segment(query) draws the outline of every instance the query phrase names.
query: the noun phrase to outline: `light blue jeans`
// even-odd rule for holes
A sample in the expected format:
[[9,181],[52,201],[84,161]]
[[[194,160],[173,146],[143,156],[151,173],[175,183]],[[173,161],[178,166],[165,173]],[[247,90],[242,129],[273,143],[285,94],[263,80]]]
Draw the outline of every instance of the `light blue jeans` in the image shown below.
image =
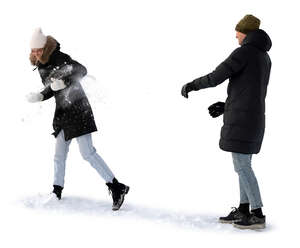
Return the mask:
[[251,166],[252,154],[251,154],[232,153],[234,168],[237,173],[239,177],[240,195],[240,203],[250,203],[251,209],[255,209],[260,208],[263,206],[262,202],[259,188],[257,180]]
[[[106,182],[112,182],[114,175],[101,157],[97,153],[94,147],[92,142],[92,138],[91,134],[85,134],[87,135],[80,136],[76,138],[78,144],[80,152],[84,160],[88,161],[90,164],[99,174]],[[71,140],[65,141],[63,129],[58,135],[56,139],[56,143],[54,161],[54,185],[58,185],[64,187],[64,183],[66,163],[67,156],[71,142]]]

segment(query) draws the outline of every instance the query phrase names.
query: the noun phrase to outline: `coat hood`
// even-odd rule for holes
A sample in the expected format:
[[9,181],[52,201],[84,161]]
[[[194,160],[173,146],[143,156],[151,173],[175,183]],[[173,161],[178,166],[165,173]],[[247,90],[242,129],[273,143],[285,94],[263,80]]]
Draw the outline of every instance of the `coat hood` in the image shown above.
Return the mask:
[[247,45],[252,45],[265,52],[269,51],[270,50],[272,46],[272,42],[270,38],[267,33],[263,30],[262,29],[258,29],[247,34],[242,44],[242,46]]
[[45,45],[43,54],[40,60],[41,63],[44,64],[48,63],[51,57],[55,52],[60,50],[60,45],[53,37],[49,36],[47,36],[47,40],[46,45]]

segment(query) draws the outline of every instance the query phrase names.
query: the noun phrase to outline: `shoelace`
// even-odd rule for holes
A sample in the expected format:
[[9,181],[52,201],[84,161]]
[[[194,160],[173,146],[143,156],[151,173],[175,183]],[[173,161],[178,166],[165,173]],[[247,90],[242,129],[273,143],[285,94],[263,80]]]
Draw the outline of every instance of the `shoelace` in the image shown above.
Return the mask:
[[234,213],[239,211],[238,208],[234,207],[231,207],[232,211],[231,210],[230,214],[234,214]]
[[231,212],[239,211],[238,210],[238,208],[234,207],[231,207],[232,211]]

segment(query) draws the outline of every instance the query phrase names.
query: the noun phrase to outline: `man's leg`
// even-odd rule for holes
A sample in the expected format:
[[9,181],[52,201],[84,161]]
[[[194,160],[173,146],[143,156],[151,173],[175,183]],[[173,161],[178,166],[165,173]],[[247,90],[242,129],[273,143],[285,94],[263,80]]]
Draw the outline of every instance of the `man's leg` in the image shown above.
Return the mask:
[[243,199],[240,200],[246,200],[243,194],[246,194],[251,206],[251,210],[252,214],[246,216],[240,221],[234,223],[234,227],[242,229],[260,229],[265,228],[265,217],[262,212],[261,207],[263,206],[260,194],[260,192],[257,180],[251,166],[252,155],[250,154],[232,153],[233,160],[235,171],[238,173],[240,181],[241,192]]
[[250,154],[232,153],[233,161],[235,170],[238,174],[239,175],[240,189],[241,199],[241,203],[246,203],[250,202],[250,203],[252,210],[263,207],[259,188],[257,180],[255,175],[252,169],[251,164],[252,155]]
[[226,216],[222,217],[219,218],[219,222],[222,223],[229,224],[233,224],[234,222],[241,221],[244,217],[249,215],[249,201],[246,193],[243,186],[241,177],[240,179],[239,177],[240,195],[240,204],[238,208],[233,208],[231,212]]
[[239,176],[239,180],[240,196],[240,204],[249,204],[249,200],[247,196],[246,191],[244,189],[242,180]]

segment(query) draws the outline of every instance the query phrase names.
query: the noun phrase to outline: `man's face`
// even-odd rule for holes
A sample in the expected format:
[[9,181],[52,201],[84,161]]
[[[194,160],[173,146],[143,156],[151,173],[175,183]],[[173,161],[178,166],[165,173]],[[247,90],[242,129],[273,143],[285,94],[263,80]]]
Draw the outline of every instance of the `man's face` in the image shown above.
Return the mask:
[[246,36],[246,34],[236,31],[236,37],[238,40],[239,45],[241,45],[243,41]]
[[35,60],[40,60],[41,56],[42,58],[43,52],[43,48],[37,48],[39,49],[35,48],[30,50],[32,51],[31,52],[32,56],[33,56],[37,59]]

